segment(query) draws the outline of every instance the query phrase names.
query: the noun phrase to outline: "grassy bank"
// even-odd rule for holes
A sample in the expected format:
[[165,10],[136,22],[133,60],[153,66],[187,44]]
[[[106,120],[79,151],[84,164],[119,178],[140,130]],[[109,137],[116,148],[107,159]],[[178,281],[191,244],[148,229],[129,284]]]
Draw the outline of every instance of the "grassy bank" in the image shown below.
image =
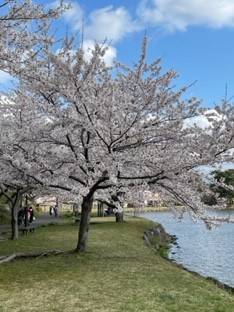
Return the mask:
[[[42,312],[51,311],[62,312],[78,311],[87,312],[99,311],[106,312],[118,311],[127,312],[152,312],[192,311],[229,312],[234,311],[234,296],[225,291],[220,289],[212,283],[180,269],[158,256],[154,252],[143,244],[142,236],[144,231],[152,226],[151,222],[141,219],[130,219],[123,225],[114,223],[114,218],[104,218],[91,226],[89,250],[85,255],[72,255],[54,256],[29,260],[18,260],[11,263],[0,265],[0,312],[27,311]],[[66,225],[42,227],[35,232],[17,242],[0,241],[0,253],[3,255],[18,251],[25,252],[49,249],[73,249],[76,243],[77,231],[75,225]]]

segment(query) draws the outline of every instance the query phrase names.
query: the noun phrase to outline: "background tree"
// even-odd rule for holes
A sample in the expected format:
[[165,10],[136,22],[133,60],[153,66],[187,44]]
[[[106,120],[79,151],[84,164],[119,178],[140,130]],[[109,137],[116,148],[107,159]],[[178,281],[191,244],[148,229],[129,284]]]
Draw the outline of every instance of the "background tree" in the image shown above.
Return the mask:
[[42,123],[47,121],[41,119],[38,110],[33,111],[29,110],[29,106],[25,105],[20,105],[16,100],[18,95],[14,94],[11,98],[10,94],[4,104],[5,105],[0,106],[0,148],[0,195],[6,199],[10,208],[11,214],[12,239],[18,239],[18,212],[24,196],[30,194],[48,194],[55,193],[56,196],[61,196],[62,188],[57,185],[53,185],[47,178],[48,173],[47,162],[48,157],[42,160],[39,154],[39,149],[29,141],[25,142],[25,137],[29,138],[31,133],[30,126],[36,127],[38,122]]
[[[234,169],[228,169],[230,170],[222,171],[214,171],[213,174],[214,178],[218,183],[218,185],[215,184],[211,185],[211,189],[212,188],[214,192],[218,193],[219,197],[227,199],[229,205],[231,205],[233,204],[234,196],[234,190],[232,187],[234,187]],[[227,186],[231,186],[230,187],[229,189]]]
[[[51,22],[60,15],[62,11],[66,8],[61,0],[58,6],[47,10],[44,7],[29,0],[5,0],[0,5],[0,69],[17,78],[26,74],[27,62],[28,57],[32,58],[36,56],[40,50],[40,45],[45,43],[52,38],[47,35]],[[0,154],[1,160],[1,167],[2,171],[0,181],[1,185],[2,195],[9,202],[11,210],[12,238],[17,240],[18,234],[17,213],[21,199],[24,193],[28,191],[33,183],[35,184],[35,179],[29,178],[29,175],[23,173],[23,168],[16,162],[12,158],[12,154],[19,156],[20,149],[17,145],[17,140],[12,144],[13,132],[15,135],[15,129],[11,128],[11,135],[5,135],[4,140],[1,140]],[[13,117],[11,107],[6,110],[6,106],[10,106],[15,102],[8,101],[7,96],[0,96],[0,108],[3,109],[1,117],[1,131],[5,128],[4,122],[11,116],[11,121]],[[6,152],[6,144],[8,144],[8,151]],[[3,139],[2,133],[1,139]]]

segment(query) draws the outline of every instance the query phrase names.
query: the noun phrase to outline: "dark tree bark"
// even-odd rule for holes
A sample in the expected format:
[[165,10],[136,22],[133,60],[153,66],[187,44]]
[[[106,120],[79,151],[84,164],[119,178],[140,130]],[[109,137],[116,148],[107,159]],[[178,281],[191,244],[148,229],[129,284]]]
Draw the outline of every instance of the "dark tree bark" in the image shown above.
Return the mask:
[[86,251],[87,247],[88,237],[89,226],[90,222],[90,218],[92,209],[93,201],[93,196],[91,195],[87,195],[83,200],[83,202],[81,208],[81,216],[79,229],[78,238],[78,242],[76,250],[78,252],[82,252]]
[[18,221],[18,213],[19,207],[21,200],[21,196],[19,192],[17,191],[14,196],[11,202],[11,239],[14,240],[18,240],[19,236]]
[[22,204],[23,195],[27,193],[29,191],[33,189],[30,187],[23,188],[21,187],[7,186],[9,185],[3,186],[1,184],[0,188],[0,192],[1,196],[4,196],[7,200],[10,208],[11,214],[11,239],[16,241],[19,237],[18,222],[18,216],[19,208]]
[[124,221],[124,217],[123,212],[116,212],[115,216],[116,218],[116,222],[119,223],[123,223]]
[[11,210],[11,239],[14,240],[18,240],[19,236],[18,225],[17,210],[16,207],[12,207]]
[[87,250],[88,235],[89,229],[90,220],[93,203],[93,198],[95,193],[99,188],[100,190],[100,184],[108,180],[109,179],[106,175],[106,173],[104,173],[102,177],[99,178],[93,185],[89,190],[89,191],[88,195],[83,198],[83,201],[81,207],[81,216],[79,229],[78,238],[78,242],[77,246],[75,250],[77,252],[83,252]]

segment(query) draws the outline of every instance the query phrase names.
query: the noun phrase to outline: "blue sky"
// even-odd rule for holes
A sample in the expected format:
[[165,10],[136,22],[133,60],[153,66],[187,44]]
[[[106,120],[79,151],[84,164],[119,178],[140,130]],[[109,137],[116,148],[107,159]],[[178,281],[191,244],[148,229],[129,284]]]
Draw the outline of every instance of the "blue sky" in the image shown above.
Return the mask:
[[[225,93],[225,85],[227,84],[229,97],[234,96],[234,0],[135,0],[100,0],[96,1],[86,0],[72,0],[73,7],[62,17],[57,26],[61,30],[67,27],[71,32],[80,30],[83,19],[86,48],[92,45],[94,41],[101,41],[107,38],[111,44],[107,57],[107,62],[111,63],[116,58],[124,63],[133,64],[137,59],[140,53],[140,47],[143,36],[146,30],[149,40],[148,59],[162,58],[163,69],[174,68],[180,76],[175,83],[179,86],[189,84],[196,80],[196,84],[188,91],[187,96],[196,96],[202,99],[204,106],[212,106],[220,101]],[[7,78],[0,74],[1,90],[6,84]],[[51,5],[54,1],[38,0],[38,2]]]

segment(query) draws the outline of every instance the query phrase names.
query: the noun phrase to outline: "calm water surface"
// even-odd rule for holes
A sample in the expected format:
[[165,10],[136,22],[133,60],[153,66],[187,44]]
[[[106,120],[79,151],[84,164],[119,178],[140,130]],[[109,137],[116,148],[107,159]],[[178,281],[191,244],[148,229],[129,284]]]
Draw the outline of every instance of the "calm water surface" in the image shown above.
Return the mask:
[[[222,282],[234,287],[234,224],[224,224],[210,231],[205,226],[202,222],[198,222],[194,223],[188,216],[179,221],[171,212],[157,212],[155,213],[144,213],[142,216],[148,219],[161,223],[169,234],[177,235],[178,241],[177,239],[178,246],[172,246],[169,257],[189,269],[197,272],[205,276],[210,276],[216,278]],[[230,215],[234,218],[234,211],[218,212],[224,216]]]

